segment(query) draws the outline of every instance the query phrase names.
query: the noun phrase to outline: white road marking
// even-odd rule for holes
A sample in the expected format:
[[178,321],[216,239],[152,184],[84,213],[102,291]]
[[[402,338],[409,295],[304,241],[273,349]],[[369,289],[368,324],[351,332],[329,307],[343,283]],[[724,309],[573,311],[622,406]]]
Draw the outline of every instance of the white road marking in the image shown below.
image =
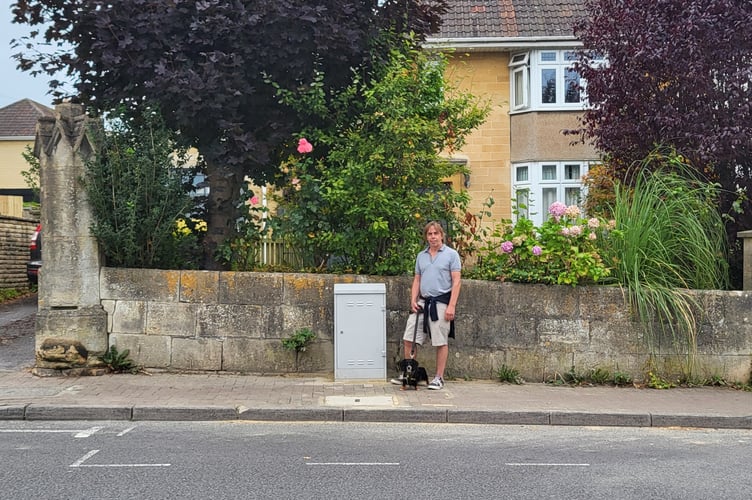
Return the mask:
[[111,468],[156,467],[168,467],[172,465],[168,463],[160,464],[85,464],[83,463],[101,450],[92,450],[68,467],[74,468]]
[[117,434],[116,437],[121,437],[128,433],[137,427],[135,426],[131,426],[133,427],[130,427]]
[[78,438],[85,437],[89,437],[103,428],[104,427],[93,427],[88,429],[80,430],[73,429],[69,430],[41,429],[0,429],[0,433],[61,433],[68,434],[75,433],[74,436]]
[[562,467],[588,467],[591,465],[587,463],[506,463],[505,466],[539,466]]
[[69,466],[72,467],[80,467],[85,461],[93,456],[100,451],[98,450],[92,450],[86,454],[78,460]]
[[306,462],[306,465],[313,466],[398,466],[401,464],[398,462]]
[[0,429],[0,433],[73,433],[84,432],[77,430],[36,430],[28,429],[24,430]]
[[100,430],[104,428],[102,427],[91,427],[91,428],[81,431],[77,432],[74,436],[74,438],[87,438],[94,434]]

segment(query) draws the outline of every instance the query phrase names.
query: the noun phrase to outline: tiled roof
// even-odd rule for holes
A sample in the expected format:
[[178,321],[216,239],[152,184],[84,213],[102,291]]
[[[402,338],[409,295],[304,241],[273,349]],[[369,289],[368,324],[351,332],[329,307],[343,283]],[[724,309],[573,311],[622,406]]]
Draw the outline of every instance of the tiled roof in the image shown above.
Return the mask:
[[0,109],[0,137],[34,137],[35,135],[37,121],[42,116],[53,116],[54,113],[52,109],[37,102],[30,99],[23,99]]
[[439,32],[431,37],[435,39],[454,38],[513,38],[556,37],[569,38],[573,37],[573,26],[576,21],[586,15],[584,0],[447,0],[448,11],[443,17],[443,24]]

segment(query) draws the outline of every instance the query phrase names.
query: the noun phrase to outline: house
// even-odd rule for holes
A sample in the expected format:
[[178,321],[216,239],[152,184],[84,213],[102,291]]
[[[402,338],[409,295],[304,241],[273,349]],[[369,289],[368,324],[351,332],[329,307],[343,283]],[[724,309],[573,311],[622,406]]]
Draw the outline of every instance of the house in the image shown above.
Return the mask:
[[0,109],[0,196],[6,195],[23,196],[24,201],[30,201],[35,197],[33,192],[20,172],[29,170],[29,165],[22,155],[26,147],[33,147],[38,119],[43,116],[54,116],[52,109],[30,99],[23,99]]
[[451,160],[465,162],[471,173],[465,183],[472,200],[470,211],[477,214],[490,195],[494,199],[493,220],[513,218],[514,199],[521,213],[539,225],[546,219],[548,206],[556,200],[568,204],[582,204],[584,194],[582,180],[588,169],[599,157],[594,148],[586,144],[572,144],[575,137],[562,134],[564,130],[576,128],[584,106],[584,97],[578,89],[579,75],[570,68],[574,49],[582,46],[573,35],[574,22],[586,15],[584,0],[448,0],[448,9],[439,32],[426,40],[426,48],[450,52],[451,58],[449,77],[455,79],[460,87],[482,98],[490,99],[493,109],[486,122],[470,136],[462,151],[453,156]]

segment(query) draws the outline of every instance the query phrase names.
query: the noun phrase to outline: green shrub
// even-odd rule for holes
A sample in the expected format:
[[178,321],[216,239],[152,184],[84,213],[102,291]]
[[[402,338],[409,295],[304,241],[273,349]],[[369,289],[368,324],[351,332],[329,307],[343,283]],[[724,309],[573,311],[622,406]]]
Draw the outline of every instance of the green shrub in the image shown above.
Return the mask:
[[102,356],[101,360],[115,373],[124,372],[135,372],[139,369],[135,364],[133,360],[129,358],[130,352],[128,348],[120,353],[114,345]]
[[178,269],[196,267],[201,232],[183,233],[178,225],[178,221],[189,222],[195,205],[188,192],[191,188],[185,180],[192,177],[192,171],[186,167],[188,161],[186,151],[176,148],[177,134],[167,129],[156,113],[146,111],[139,117],[131,117],[121,109],[110,116],[107,128],[92,129],[99,150],[86,163],[86,176],[83,180],[94,217],[91,231],[96,238],[109,266],[119,267]]
[[287,350],[295,351],[295,370],[298,371],[298,366],[299,356],[301,352],[305,352],[310,343],[314,341],[318,336],[309,328],[301,328],[287,338],[283,338],[281,342],[283,347]]
[[498,370],[496,374],[497,377],[500,382],[506,382],[519,385],[524,383],[524,379],[520,376],[518,370],[507,366],[506,364],[502,364]]
[[574,205],[568,207],[559,201],[549,207],[549,218],[539,228],[534,226],[532,221],[524,217],[519,217],[516,223],[504,221],[497,227],[490,245],[485,247],[480,255],[480,262],[472,272],[472,276],[503,281],[571,285],[600,282],[610,275],[610,269],[602,257],[602,248],[608,245],[615,223],[596,218],[585,219],[581,215],[580,209]]

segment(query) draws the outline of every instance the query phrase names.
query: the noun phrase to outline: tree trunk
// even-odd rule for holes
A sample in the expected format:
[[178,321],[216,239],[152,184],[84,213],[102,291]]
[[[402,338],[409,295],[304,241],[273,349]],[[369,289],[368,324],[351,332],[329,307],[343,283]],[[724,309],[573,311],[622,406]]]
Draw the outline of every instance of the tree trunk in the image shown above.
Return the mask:
[[240,214],[237,208],[243,176],[237,169],[218,164],[213,161],[207,161],[206,171],[209,188],[209,194],[207,202],[207,231],[204,240],[203,268],[209,270],[218,270],[222,267],[215,257],[216,252],[220,245],[235,233],[234,223]]

